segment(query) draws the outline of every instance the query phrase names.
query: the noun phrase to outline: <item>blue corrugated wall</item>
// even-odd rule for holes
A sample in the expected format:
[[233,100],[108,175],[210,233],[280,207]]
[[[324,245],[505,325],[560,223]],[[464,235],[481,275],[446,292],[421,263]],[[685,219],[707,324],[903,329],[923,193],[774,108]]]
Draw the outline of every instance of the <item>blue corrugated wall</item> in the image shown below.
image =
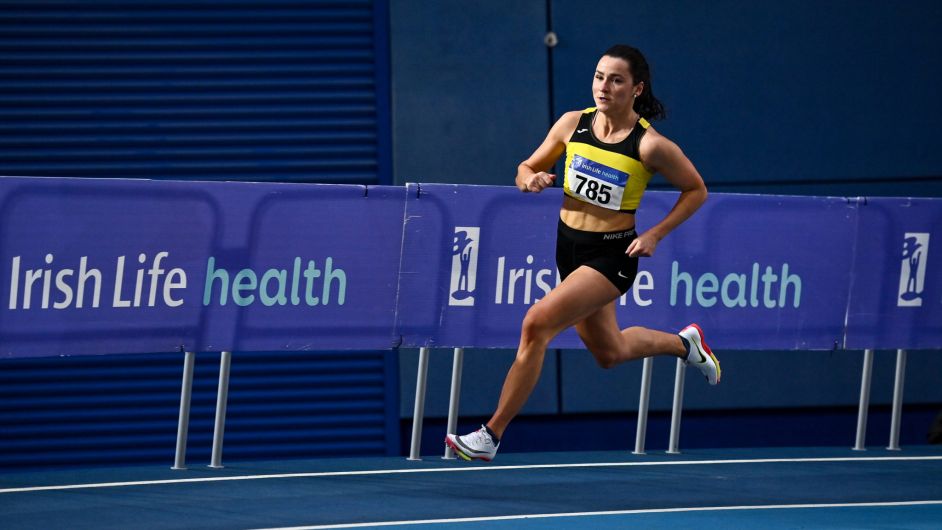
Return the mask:
[[385,3],[381,1],[277,1],[243,0],[196,2],[173,0],[128,2],[94,1],[0,2],[0,175],[67,176],[379,183],[389,182],[388,89]]
[[[382,184],[391,182],[388,21],[386,0],[306,1],[229,0],[225,1],[51,1],[0,1],[0,175],[315,182]],[[172,463],[183,359],[179,354],[5,360],[0,365],[0,467],[138,462]],[[225,460],[396,453],[398,449],[398,368],[394,352],[234,353],[225,442]],[[199,353],[197,362],[188,459],[191,466],[209,463],[219,354]]]
[[[127,463],[155,463],[169,465],[173,462],[183,354],[147,354],[4,360],[0,367],[0,468]],[[394,352],[343,352],[257,353],[237,352],[233,355],[224,452],[226,460],[324,456],[387,454],[389,446],[398,446],[398,434],[390,419],[398,420],[395,395],[397,371]],[[208,464],[212,439],[220,354],[199,353],[196,362],[187,459],[191,466]]]

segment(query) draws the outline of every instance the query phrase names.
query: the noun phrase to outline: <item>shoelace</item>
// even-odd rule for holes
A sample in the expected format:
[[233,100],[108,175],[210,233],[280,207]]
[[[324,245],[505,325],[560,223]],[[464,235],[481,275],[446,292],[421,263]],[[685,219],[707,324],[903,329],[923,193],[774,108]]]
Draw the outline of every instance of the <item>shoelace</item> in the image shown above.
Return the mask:
[[470,443],[484,446],[489,445],[494,445],[490,437],[483,428],[468,434]]

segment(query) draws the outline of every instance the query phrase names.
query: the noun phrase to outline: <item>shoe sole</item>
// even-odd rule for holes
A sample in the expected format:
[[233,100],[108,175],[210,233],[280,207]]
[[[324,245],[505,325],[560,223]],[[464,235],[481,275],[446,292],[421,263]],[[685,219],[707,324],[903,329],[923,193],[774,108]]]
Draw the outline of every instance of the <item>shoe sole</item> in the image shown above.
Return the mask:
[[450,438],[447,435],[445,439],[445,444],[449,447],[454,451],[456,455],[467,461],[478,460],[482,460],[486,462],[491,462],[491,459],[483,456],[473,456],[465,454],[456,443],[452,442]]
[[721,372],[720,363],[707,344],[706,344],[703,331],[697,323],[693,323],[687,327],[692,327],[696,329],[700,339],[700,343],[705,351],[713,361],[716,367],[717,373],[717,378],[715,384],[719,384],[721,380]]

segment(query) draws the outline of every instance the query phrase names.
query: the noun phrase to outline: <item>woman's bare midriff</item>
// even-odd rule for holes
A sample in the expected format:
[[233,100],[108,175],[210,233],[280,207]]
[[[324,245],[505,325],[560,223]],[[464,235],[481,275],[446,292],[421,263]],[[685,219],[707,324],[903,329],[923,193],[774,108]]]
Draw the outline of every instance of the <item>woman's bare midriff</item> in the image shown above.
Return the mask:
[[564,224],[576,230],[595,232],[610,232],[629,229],[635,227],[635,215],[606,209],[564,195],[564,199],[560,213],[560,217]]

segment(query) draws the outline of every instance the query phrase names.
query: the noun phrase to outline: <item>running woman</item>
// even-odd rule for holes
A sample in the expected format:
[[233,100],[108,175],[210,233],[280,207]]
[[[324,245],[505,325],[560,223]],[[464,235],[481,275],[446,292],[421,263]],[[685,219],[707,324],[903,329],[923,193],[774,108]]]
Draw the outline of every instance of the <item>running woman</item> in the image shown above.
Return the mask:
[[[548,343],[558,334],[572,325],[601,368],[610,368],[624,362],[659,355],[676,356],[697,367],[712,386],[720,382],[720,364],[706,344],[700,326],[692,323],[676,334],[635,326],[622,330],[616,320],[616,300],[631,287],[637,273],[639,257],[652,257],[659,242],[689,217],[707,200],[707,188],[695,167],[676,144],[656,131],[649,122],[664,117],[664,108],[652,91],[649,65],[638,49],[618,44],[606,51],[598,62],[592,86],[595,107],[565,113],[550,130],[543,144],[517,168],[516,184],[522,193],[538,193],[554,184],[557,175],[546,173],[565,152],[564,196],[557,231],[556,262],[562,282],[529,309],[523,321],[517,356],[507,375],[495,413],[480,429],[464,436],[447,435],[445,442],[463,459],[493,460],[506,427],[522,408],[539,379]],[[652,174],[660,173],[682,193],[671,211],[660,222],[639,235],[635,230],[635,213]]]

